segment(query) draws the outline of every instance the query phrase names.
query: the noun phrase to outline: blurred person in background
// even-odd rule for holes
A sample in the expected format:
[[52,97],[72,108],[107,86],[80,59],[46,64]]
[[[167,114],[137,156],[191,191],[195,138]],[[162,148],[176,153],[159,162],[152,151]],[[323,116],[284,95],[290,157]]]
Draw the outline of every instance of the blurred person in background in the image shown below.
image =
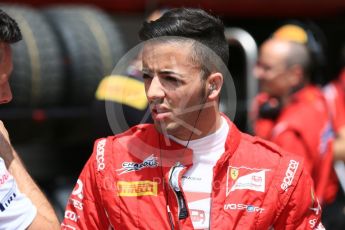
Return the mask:
[[341,59],[341,69],[339,74],[337,78],[326,85],[323,90],[330,112],[335,131],[337,135],[333,146],[334,148],[334,157],[340,160],[345,161],[345,44],[342,49]]
[[[0,121],[0,229],[27,229],[34,230],[59,229],[59,222],[55,213],[48,200],[26,170],[21,160],[12,145],[10,141],[9,135],[2,121]],[[0,10],[0,104],[11,102],[12,95],[9,83],[9,78],[13,68],[11,52],[11,44],[21,40],[21,33],[16,22],[2,10]]]
[[62,229],[237,229],[324,229],[320,222],[321,212],[320,206],[314,195],[312,178],[304,169],[303,158],[289,153],[264,140],[240,132],[227,116],[219,112],[219,97],[225,78],[230,77],[226,69],[229,57],[229,49],[224,33],[224,26],[220,20],[200,9],[191,9],[182,8],[169,10],[159,20],[144,23],[139,36],[144,42],[142,50],[142,69],[146,95],[154,123],[137,125],[118,135],[99,139],[95,143],[93,152],[81,173],[67,204]]
[[256,66],[254,70],[254,74],[259,81],[260,91],[254,102],[254,114],[253,118],[255,134],[268,140],[272,141],[288,151],[305,157],[305,168],[311,175],[314,181],[316,196],[322,204],[327,204],[332,202],[335,198],[338,189],[336,177],[333,166],[333,157],[332,148],[334,133],[327,106],[320,87],[311,80],[313,72],[316,68],[317,63],[315,60],[314,54],[307,45],[311,38],[309,33],[303,28],[296,24],[288,24],[281,27],[268,39],[261,45],[259,57]]
[[335,132],[336,132],[336,137],[334,141],[333,148],[334,159],[338,160],[335,165],[335,167],[340,184],[341,185],[335,201],[330,206],[325,207],[325,211],[323,218],[325,223],[329,229],[345,229],[345,167],[344,163],[345,159],[345,46],[343,46],[341,50],[341,62],[340,60],[341,67],[340,71],[336,79],[333,80],[323,87],[323,91],[330,113]]

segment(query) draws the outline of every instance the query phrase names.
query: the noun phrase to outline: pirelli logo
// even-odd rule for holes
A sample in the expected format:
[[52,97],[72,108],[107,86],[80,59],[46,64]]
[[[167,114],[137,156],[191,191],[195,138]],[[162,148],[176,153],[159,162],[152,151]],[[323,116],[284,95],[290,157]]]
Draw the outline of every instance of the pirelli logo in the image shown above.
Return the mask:
[[145,196],[150,195],[157,196],[158,185],[157,182],[146,180],[148,181],[134,181],[130,182],[124,181],[119,181],[117,182],[118,196],[124,196],[128,197],[133,196]]

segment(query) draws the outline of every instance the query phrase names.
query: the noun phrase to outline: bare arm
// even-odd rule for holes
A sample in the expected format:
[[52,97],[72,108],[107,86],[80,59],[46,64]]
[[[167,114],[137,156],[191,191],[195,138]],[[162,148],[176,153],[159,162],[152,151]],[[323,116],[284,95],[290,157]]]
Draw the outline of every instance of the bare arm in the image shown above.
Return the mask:
[[18,155],[12,146],[10,142],[8,133],[2,121],[0,121],[0,155],[4,160],[9,172],[10,172],[15,179],[18,185],[20,191],[26,195],[37,208],[37,214],[30,226],[28,228],[29,230],[52,229],[60,229],[59,222],[55,213],[52,207],[47,199],[43,193],[39,188],[27,171],[24,166]]

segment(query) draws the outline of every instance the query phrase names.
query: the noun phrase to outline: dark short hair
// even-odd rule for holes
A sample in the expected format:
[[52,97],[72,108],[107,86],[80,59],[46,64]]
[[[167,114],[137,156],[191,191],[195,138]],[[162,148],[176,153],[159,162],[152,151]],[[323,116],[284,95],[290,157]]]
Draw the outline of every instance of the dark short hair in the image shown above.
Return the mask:
[[22,36],[19,28],[18,25],[14,19],[13,19],[7,14],[2,10],[0,8],[0,42],[13,43],[20,41],[22,38]]
[[[229,56],[229,51],[228,44],[225,38],[224,31],[224,26],[221,20],[209,14],[202,9],[184,8],[178,8],[169,10],[161,17],[155,21],[148,22],[144,22],[143,26],[139,32],[139,36],[142,41],[146,41],[150,39],[168,36],[180,37],[194,40],[212,50],[223,62],[226,66],[228,64]],[[198,59],[199,63],[206,64],[210,58],[208,52],[200,46],[199,45],[195,51],[194,58]]]

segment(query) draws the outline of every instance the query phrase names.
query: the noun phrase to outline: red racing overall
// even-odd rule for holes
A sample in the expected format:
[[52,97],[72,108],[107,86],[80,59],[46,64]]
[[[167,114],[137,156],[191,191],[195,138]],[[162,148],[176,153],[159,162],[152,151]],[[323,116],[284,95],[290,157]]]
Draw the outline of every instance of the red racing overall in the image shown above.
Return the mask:
[[[69,199],[61,229],[193,229],[192,220],[194,214],[188,209],[181,184],[181,176],[191,165],[192,151],[172,141],[168,141],[151,125],[138,125],[122,134],[102,139],[96,141],[93,153],[85,166]],[[313,191],[313,183],[308,173],[304,169],[303,158],[286,152],[275,145],[258,138],[242,133],[228,120],[230,129],[225,146],[225,151],[214,168],[213,187],[211,198],[210,229],[268,229],[272,227],[276,229],[323,229],[320,219],[321,215],[321,209]]]

